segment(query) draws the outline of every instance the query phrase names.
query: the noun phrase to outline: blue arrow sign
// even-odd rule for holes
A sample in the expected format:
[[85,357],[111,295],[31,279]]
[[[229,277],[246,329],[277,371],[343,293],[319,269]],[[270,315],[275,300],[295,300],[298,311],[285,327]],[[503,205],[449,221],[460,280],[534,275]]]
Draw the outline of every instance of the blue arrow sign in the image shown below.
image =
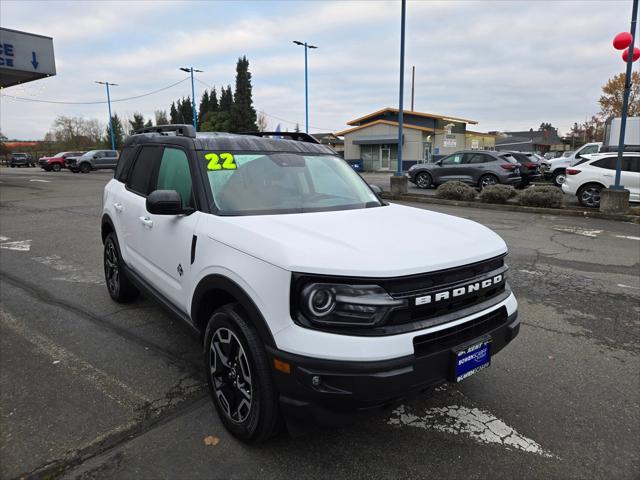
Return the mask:
[[36,53],[35,51],[32,51],[32,59],[31,64],[33,65],[34,69],[37,69],[39,63],[37,62]]

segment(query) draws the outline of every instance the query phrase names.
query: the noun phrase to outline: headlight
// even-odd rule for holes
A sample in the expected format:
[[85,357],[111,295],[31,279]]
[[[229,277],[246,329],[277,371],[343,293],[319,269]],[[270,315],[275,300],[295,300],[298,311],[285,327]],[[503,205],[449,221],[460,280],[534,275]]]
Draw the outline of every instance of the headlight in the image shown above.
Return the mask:
[[377,285],[354,285],[327,283],[311,283],[302,289],[299,301],[300,312],[306,319],[315,324],[322,325],[345,326],[372,326],[381,324],[389,312],[398,307],[406,306],[406,300],[395,300],[381,287]]

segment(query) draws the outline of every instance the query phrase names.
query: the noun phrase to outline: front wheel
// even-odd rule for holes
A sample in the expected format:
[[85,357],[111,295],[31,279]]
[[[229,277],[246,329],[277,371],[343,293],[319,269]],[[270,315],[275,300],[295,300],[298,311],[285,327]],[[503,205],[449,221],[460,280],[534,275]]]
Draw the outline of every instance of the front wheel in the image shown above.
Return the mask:
[[91,170],[91,165],[88,163],[82,163],[81,165],[80,163],[79,169],[81,173],[89,173]]
[[416,186],[417,186],[422,189],[426,189],[430,187],[432,183],[432,178],[430,174],[425,172],[421,172],[416,175],[415,180]]
[[601,191],[602,187],[598,185],[592,185],[594,184],[582,186],[577,193],[577,197],[581,205],[590,208],[599,208]]
[[54,172],[59,172],[61,169],[60,165],[58,164],[53,164],[51,168]]
[[480,178],[479,182],[479,186],[480,190],[483,190],[488,187],[491,186],[498,184],[499,182],[498,178],[494,175],[488,174],[489,175],[484,175]]
[[211,396],[215,407],[225,427],[235,436],[244,442],[262,442],[276,434],[281,424],[277,394],[274,386],[267,356],[263,345],[255,330],[245,318],[246,314],[238,304],[229,304],[217,309],[210,318],[205,335],[205,364]]

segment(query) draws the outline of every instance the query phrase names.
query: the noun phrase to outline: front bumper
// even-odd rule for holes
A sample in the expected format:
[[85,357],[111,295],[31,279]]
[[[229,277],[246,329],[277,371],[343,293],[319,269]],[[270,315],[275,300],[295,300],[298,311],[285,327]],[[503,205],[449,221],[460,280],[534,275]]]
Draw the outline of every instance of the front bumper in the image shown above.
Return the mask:
[[287,421],[297,424],[314,424],[328,426],[337,426],[353,420],[355,414],[393,404],[406,397],[442,383],[453,380],[454,348],[481,338],[490,338],[492,357],[518,335],[520,324],[516,311],[508,316],[506,307],[502,306],[474,320],[437,332],[416,336],[413,341],[414,347],[413,355],[383,361],[361,362],[328,360],[311,358],[280,351],[274,348],[267,348],[272,361],[277,359],[290,365],[290,374],[273,368],[274,379],[280,395],[281,409]]

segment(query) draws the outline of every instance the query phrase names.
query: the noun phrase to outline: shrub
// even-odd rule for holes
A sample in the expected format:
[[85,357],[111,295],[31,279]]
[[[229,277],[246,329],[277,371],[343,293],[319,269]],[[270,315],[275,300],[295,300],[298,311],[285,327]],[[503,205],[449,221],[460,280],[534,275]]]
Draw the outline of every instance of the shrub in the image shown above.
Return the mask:
[[562,206],[563,193],[559,188],[552,186],[534,186],[527,189],[520,193],[519,198],[519,203],[524,206],[558,208]]
[[435,196],[439,198],[452,200],[471,201],[475,199],[476,192],[475,189],[460,181],[449,181],[437,187]]
[[479,197],[482,202],[489,203],[504,204],[510,199],[516,196],[517,194],[516,190],[512,186],[506,185],[494,185],[485,188],[481,191]]

